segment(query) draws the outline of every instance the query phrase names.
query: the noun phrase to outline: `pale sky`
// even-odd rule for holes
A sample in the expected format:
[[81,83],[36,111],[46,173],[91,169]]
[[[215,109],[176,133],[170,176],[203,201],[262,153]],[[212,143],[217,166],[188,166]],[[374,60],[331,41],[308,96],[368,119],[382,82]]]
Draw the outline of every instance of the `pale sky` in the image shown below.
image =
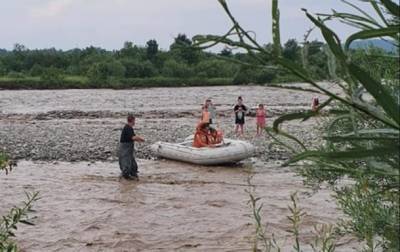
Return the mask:
[[[131,41],[139,45],[144,45],[148,39],[156,39],[162,49],[168,49],[174,38],[178,33],[184,33],[191,37],[197,34],[224,34],[230,27],[230,23],[222,8],[216,0],[0,0],[0,48],[12,49],[15,43],[20,43],[31,49],[53,47],[60,49],[84,48],[91,45],[109,49],[120,49],[125,41]],[[311,12],[329,12],[333,8],[339,10],[349,10],[340,0],[280,0],[281,18],[281,34],[283,43],[289,38],[302,39],[304,34],[311,24],[300,9],[305,7]],[[271,0],[226,0],[237,19],[246,29],[255,31],[259,42],[263,44],[271,41]],[[343,25],[333,25],[341,36],[348,36],[351,30]],[[318,32],[314,32],[310,38],[322,38]],[[359,5],[358,0],[349,0]]]

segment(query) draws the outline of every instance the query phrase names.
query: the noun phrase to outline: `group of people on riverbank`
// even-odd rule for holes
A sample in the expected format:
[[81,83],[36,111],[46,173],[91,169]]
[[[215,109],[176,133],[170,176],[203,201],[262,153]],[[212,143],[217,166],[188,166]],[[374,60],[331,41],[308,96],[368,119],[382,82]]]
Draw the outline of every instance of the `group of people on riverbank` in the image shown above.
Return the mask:
[[[194,136],[193,147],[215,147],[219,145],[223,140],[223,132],[216,127],[216,109],[211,100],[212,99],[207,99],[202,107],[202,111],[201,118],[196,128],[195,134]],[[237,136],[241,136],[245,134],[244,133],[245,115],[249,110],[247,106],[243,104],[243,98],[239,96],[236,104],[233,109],[235,117],[235,132]],[[263,104],[259,104],[259,105],[256,111],[256,118],[257,136],[261,135],[266,123],[266,112]]]
[[[134,142],[145,142],[144,138],[136,135],[133,128],[135,124],[135,117],[132,115],[128,115],[127,122],[122,131],[120,139],[119,154],[119,164],[123,178],[130,180],[138,180],[138,167],[134,155]],[[193,147],[199,148],[206,147],[216,147],[222,143],[223,143],[223,132],[217,127],[216,118],[216,109],[211,99],[207,99],[202,107],[202,111],[200,120],[196,127],[193,142]],[[243,98],[239,96],[233,110],[235,117],[235,133],[239,136],[244,134],[245,115],[250,110],[247,106],[243,104]],[[256,114],[257,136],[261,134],[265,126],[265,122],[266,112],[262,103],[257,108]]]
[[[193,147],[199,148],[208,147],[214,148],[223,144],[223,132],[218,127],[216,119],[216,108],[209,97],[202,106],[201,118],[196,127],[193,140]],[[135,122],[135,117],[131,115],[128,115],[127,122],[122,131],[120,139],[119,158],[119,163],[123,178],[137,180],[138,178],[137,174],[138,170],[136,161],[133,154],[134,150],[134,142],[145,142],[144,138],[136,135],[133,129]],[[249,108],[243,103],[243,98],[239,95],[237,102],[233,108],[233,112],[235,117],[235,132],[238,137],[244,135],[245,115],[249,112]],[[256,110],[256,118],[257,136],[261,135],[266,125],[266,111],[263,104],[259,104]],[[318,97],[313,97],[311,106],[311,110],[315,112],[320,108]]]

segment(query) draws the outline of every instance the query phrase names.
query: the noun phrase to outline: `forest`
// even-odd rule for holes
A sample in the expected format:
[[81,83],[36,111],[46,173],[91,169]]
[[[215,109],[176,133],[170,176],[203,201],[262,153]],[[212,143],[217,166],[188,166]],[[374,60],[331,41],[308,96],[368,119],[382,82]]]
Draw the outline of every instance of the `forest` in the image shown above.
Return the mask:
[[[47,49],[31,49],[21,44],[15,44],[13,50],[0,49],[0,88],[7,89],[48,89],[71,88],[112,88],[116,89],[138,87],[215,85],[258,84],[267,84],[299,81],[300,79],[283,68],[275,65],[272,59],[264,59],[269,65],[257,68],[251,67],[254,58],[246,52],[226,47],[219,52],[212,52],[201,50],[194,45],[192,40],[184,34],[178,34],[174,39],[168,50],[161,50],[155,39],[148,40],[145,46],[126,41],[121,49],[112,51],[92,46],[82,49],[78,48],[64,51],[53,48]],[[321,80],[329,79],[327,45],[320,41],[300,42],[290,38],[283,46],[282,51],[283,57],[295,63],[308,62],[314,79]],[[380,48],[371,46],[368,50],[372,51],[374,55],[395,54]],[[369,60],[362,57],[364,49],[354,49],[353,53],[365,64],[370,64]],[[265,49],[272,52],[272,44],[266,44]],[[304,52],[303,47],[307,45],[307,56]]]

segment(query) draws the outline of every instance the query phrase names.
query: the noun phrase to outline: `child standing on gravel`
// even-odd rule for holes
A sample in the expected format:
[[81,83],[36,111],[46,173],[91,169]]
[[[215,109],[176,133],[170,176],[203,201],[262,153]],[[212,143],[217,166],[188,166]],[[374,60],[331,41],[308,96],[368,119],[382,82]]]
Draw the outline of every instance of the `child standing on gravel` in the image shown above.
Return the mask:
[[239,96],[237,102],[237,103],[234,108],[235,118],[235,124],[236,126],[235,131],[236,135],[241,134],[239,135],[243,135],[243,127],[245,123],[245,114],[247,111],[247,107],[243,104],[243,100],[241,96]]
[[260,136],[265,128],[266,122],[266,111],[263,104],[259,104],[259,105],[256,111],[256,120],[257,132],[257,136]]

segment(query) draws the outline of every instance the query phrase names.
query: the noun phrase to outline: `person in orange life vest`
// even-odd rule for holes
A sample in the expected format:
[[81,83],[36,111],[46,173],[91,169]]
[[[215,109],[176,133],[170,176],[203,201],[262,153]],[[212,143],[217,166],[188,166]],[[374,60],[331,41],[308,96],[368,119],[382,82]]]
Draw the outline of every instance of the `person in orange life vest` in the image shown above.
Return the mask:
[[202,147],[211,147],[209,134],[208,123],[201,122],[197,125],[195,135],[194,133],[193,147],[201,148]]
[[215,147],[215,145],[221,143],[223,139],[223,135],[221,131],[214,130],[210,130],[209,125],[208,123],[200,122],[196,128],[196,131],[194,137],[193,143],[193,147],[201,148],[202,147]]

